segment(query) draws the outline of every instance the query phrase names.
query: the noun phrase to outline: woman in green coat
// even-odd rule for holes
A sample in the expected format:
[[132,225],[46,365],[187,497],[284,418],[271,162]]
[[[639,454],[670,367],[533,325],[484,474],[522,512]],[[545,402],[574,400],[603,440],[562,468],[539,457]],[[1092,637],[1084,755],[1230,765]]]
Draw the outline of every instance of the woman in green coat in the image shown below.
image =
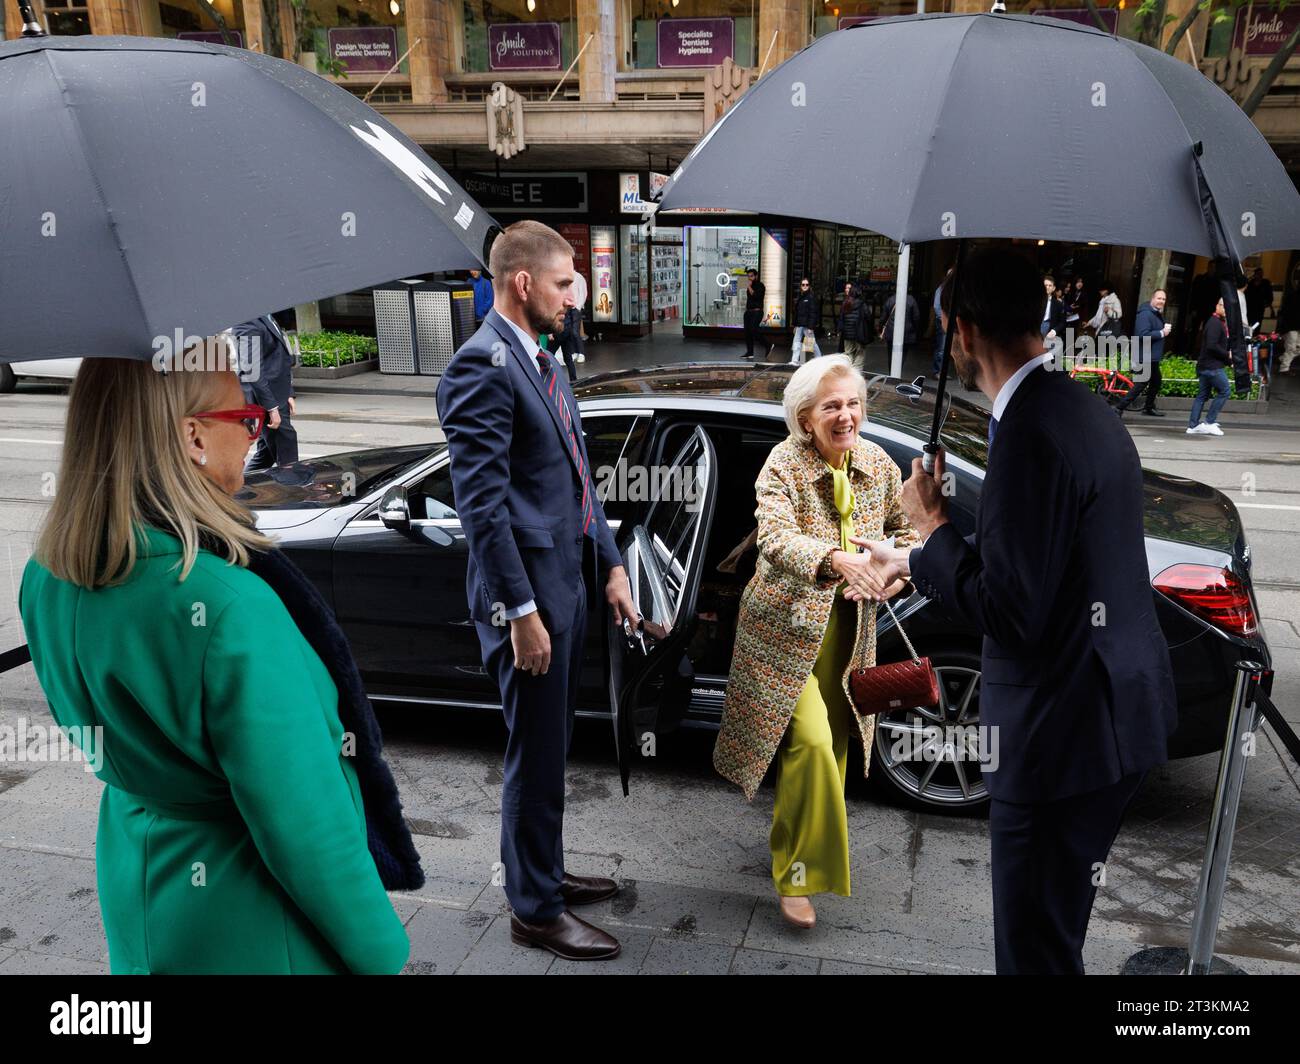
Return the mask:
[[251,554],[274,546],[255,530],[251,514],[231,497],[242,486],[244,456],[259,427],[233,371],[159,371],[144,361],[86,359],[72,388],[57,496],[22,581],[20,608],[38,678],[60,726],[101,728],[97,776],[104,782],[96,845],[97,881],[112,973],[397,973],[408,958],[409,942],[368,851],[365,812],[355,770],[346,757],[335,682],[272,588],[247,568]]

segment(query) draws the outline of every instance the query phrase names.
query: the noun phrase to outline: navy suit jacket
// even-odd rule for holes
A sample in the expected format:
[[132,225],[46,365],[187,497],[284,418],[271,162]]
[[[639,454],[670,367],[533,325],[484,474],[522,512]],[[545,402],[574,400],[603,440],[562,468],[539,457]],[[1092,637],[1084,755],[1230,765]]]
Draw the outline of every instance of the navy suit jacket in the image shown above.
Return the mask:
[[[467,594],[473,619],[501,625],[501,614],[534,599],[548,633],[559,634],[569,629],[577,609],[583,562],[583,486],[561,417],[534,363],[510,325],[492,308],[475,334],[457,351],[440,380],[437,391],[438,414],[449,445],[454,500],[468,543]],[[592,541],[596,581],[622,561],[597,497],[587,535]],[[595,492],[598,471],[590,470],[576,401],[563,371],[552,373],[570,408],[581,461]]]
[[1167,740],[1178,719],[1169,650],[1156,616],[1144,542],[1142,469],[1131,437],[1101,399],[1062,373],[1039,367],[1021,381],[998,425],[981,494],[974,545],[962,538],[951,523],[939,527],[911,557],[912,580],[924,594],[966,617],[984,633],[980,695],[981,723],[998,728],[998,767],[984,776],[992,798],[1019,803],[1046,802],[1101,788],[1166,760]]
[[232,326],[232,334],[239,338],[256,338],[259,344],[260,364],[257,368],[256,379],[242,380],[246,399],[269,409],[280,407],[282,416],[287,412],[287,399],[294,395],[292,376],[292,356],[277,325],[265,316]]

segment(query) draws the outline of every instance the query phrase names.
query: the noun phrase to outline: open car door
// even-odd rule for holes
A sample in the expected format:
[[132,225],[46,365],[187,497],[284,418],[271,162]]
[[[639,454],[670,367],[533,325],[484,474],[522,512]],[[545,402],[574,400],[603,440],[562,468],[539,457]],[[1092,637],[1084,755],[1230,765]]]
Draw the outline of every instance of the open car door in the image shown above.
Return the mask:
[[639,628],[628,622],[620,629],[611,623],[608,630],[609,690],[622,790],[626,797],[632,760],[639,754],[653,755],[660,724],[677,723],[689,703],[689,684],[678,683],[687,645],[695,625],[697,599],[717,492],[717,458],[714,446],[702,428],[697,426],[666,470],[657,470],[655,494],[643,520],[626,539],[622,554],[633,600],[642,619]]

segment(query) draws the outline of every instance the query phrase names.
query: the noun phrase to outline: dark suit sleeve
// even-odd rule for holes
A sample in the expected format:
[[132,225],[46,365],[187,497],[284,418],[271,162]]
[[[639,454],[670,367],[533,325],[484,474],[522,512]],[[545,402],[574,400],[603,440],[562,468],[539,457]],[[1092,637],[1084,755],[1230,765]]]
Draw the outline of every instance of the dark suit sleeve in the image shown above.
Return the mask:
[[438,415],[449,446],[454,499],[470,551],[477,564],[491,602],[510,610],[536,598],[512,534],[506,502],[510,478],[509,458],[513,427],[514,394],[507,365],[494,365],[489,349],[467,346],[458,353],[444,373],[437,392]]
[[241,381],[245,387],[246,396],[251,393],[251,401],[270,411],[278,406],[266,371],[269,365],[269,354],[273,348],[275,341],[259,320],[236,325],[232,330],[234,336],[248,342],[255,338],[259,348],[259,359],[249,375],[241,375]]
[[1013,424],[999,430],[997,445],[1002,460],[986,477],[980,502],[981,522],[978,549],[962,538],[951,522],[935,530],[922,550],[912,554],[912,577],[919,587],[937,590],[942,603],[956,610],[1007,651],[1034,654],[1040,647],[1057,593],[1065,575],[1079,514],[1078,489],[1064,457],[1048,434],[1031,428],[1019,432]]

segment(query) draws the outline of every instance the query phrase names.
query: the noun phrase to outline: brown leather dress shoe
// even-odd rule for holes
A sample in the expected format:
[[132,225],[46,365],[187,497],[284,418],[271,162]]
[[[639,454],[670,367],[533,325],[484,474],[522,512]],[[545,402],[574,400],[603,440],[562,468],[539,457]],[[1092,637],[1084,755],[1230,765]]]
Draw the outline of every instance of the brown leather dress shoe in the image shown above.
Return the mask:
[[565,903],[571,906],[589,904],[607,899],[618,893],[618,884],[612,879],[601,877],[588,877],[576,876],[565,873],[560,886],[560,893]]
[[618,956],[621,950],[620,943],[612,936],[602,930],[587,923],[566,910],[561,916],[545,924],[528,924],[512,913],[511,918],[511,940],[518,945],[545,949],[564,959],[578,961],[611,959]]

